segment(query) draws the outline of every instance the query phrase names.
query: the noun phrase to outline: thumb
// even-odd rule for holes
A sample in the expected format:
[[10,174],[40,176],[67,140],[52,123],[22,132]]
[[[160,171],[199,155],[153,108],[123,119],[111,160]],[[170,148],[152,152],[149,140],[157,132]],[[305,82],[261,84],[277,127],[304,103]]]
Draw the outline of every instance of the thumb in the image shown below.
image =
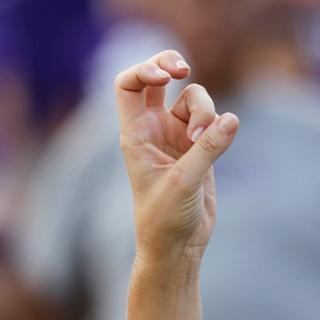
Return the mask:
[[214,161],[218,159],[227,149],[231,144],[236,134],[239,124],[238,118],[233,113],[226,113],[217,118],[202,134],[193,146],[177,161],[176,165],[185,178],[190,187],[200,184],[206,176],[209,169],[212,165]]

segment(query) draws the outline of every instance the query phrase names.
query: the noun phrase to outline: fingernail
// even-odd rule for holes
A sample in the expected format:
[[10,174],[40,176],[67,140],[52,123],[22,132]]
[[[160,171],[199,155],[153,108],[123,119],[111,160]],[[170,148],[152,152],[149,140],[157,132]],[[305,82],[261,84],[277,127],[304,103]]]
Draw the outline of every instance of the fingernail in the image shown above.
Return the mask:
[[227,113],[223,115],[218,119],[218,128],[229,136],[233,134],[237,129],[238,125],[238,121],[236,116],[230,113]]
[[155,72],[159,77],[164,78],[168,78],[170,77],[169,73],[161,69],[155,69]]
[[192,139],[191,137],[192,142],[196,142],[200,137],[203,132],[204,132],[205,128],[203,127],[197,127],[199,128],[195,129],[192,135]]
[[191,69],[189,65],[183,60],[180,60],[176,62],[176,65],[178,69],[185,69],[189,70]]

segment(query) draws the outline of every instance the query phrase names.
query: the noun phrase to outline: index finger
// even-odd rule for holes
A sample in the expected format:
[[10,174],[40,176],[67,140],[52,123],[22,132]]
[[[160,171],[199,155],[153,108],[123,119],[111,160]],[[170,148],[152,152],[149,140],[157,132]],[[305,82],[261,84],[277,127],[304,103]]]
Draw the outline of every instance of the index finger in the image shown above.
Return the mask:
[[127,116],[135,116],[142,112],[144,107],[144,90],[147,86],[158,87],[165,86],[169,82],[171,77],[178,79],[183,79],[189,74],[190,68],[186,63],[183,58],[178,52],[171,50],[167,50],[156,55],[144,63],[136,65],[120,73],[117,77],[115,81],[116,92],[119,106],[120,118]]

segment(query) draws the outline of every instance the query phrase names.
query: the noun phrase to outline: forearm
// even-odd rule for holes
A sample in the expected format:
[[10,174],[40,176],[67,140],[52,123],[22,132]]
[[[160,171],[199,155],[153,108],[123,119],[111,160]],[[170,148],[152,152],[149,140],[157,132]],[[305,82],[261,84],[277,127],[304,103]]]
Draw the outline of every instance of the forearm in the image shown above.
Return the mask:
[[213,101],[205,88],[195,84],[186,87],[170,111],[165,106],[165,88],[171,79],[183,79],[189,75],[190,68],[178,52],[171,50],[167,50],[153,57],[144,63],[138,64],[120,73],[115,82],[121,125],[121,146],[125,156],[136,206],[135,219],[137,242],[137,257],[133,270],[129,293],[128,320],[201,320],[202,316],[199,285],[199,272],[201,259],[209,241],[216,218],[216,193],[212,165],[231,144],[239,125],[239,120],[233,114],[227,113],[220,116],[216,115]]
[[160,264],[151,265],[136,261],[133,269],[129,291],[128,320],[161,320],[165,319],[170,320],[202,320],[202,314],[199,279],[199,267],[198,262],[192,261],[184,262],[178,266],[170,265],[164,266]]

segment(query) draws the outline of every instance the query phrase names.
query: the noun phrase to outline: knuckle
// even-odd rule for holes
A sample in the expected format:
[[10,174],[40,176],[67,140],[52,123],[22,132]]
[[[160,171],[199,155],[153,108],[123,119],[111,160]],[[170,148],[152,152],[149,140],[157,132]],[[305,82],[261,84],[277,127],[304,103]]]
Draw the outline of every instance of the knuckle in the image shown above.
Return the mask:
[[193,84],[189,84],[184,90],[183,94],[185,98],[191,101],[194,101],[194,99],[198,100],[200,96],[202,97],[208,95],[206,89],[202,86],[196,83],[191,83]]
[[198,91],[196,90],[206,91],[206,90],[203,86],[196,83],[192,83],[188,85],[185,90],[187,91],[185,92],[192,91]]
[[136,73],[137,79],[140,83],[142,78],[146,75],[147,75],[151,72],[153,72],[157,69],[159,69],[159,66],[156,64],[152,62],[147,62],[143,63],[136,65]]
[[192,84],[187,85],[185,89],[184,88],[184,93],[187,97],[191,97],[196,92],[203,91],[207,92],[205,88],[199,84],[195,83],[190,83]]
[[190,109],[191,113],[193,111],[197,111],[197,115],[198,114],[205,119],[211,120],[212,121],[214,120],[215,112],[215,107],[213,102],[206,89],[202,86],[198,84],[194,83],[192,83],[185,88],[184,94],[189,104]]
[[181,58],[182,57],[181,55],[177,50],[173,49],[167,49],[169,50],[165,50],[163,53],[168,55],[177,56]]
[[199,140],[199,146],[205,151],[209,153],[216,152],[219,150],[220,150],[220,145],[217,139],[207,133],[204,133],[202,137]]

